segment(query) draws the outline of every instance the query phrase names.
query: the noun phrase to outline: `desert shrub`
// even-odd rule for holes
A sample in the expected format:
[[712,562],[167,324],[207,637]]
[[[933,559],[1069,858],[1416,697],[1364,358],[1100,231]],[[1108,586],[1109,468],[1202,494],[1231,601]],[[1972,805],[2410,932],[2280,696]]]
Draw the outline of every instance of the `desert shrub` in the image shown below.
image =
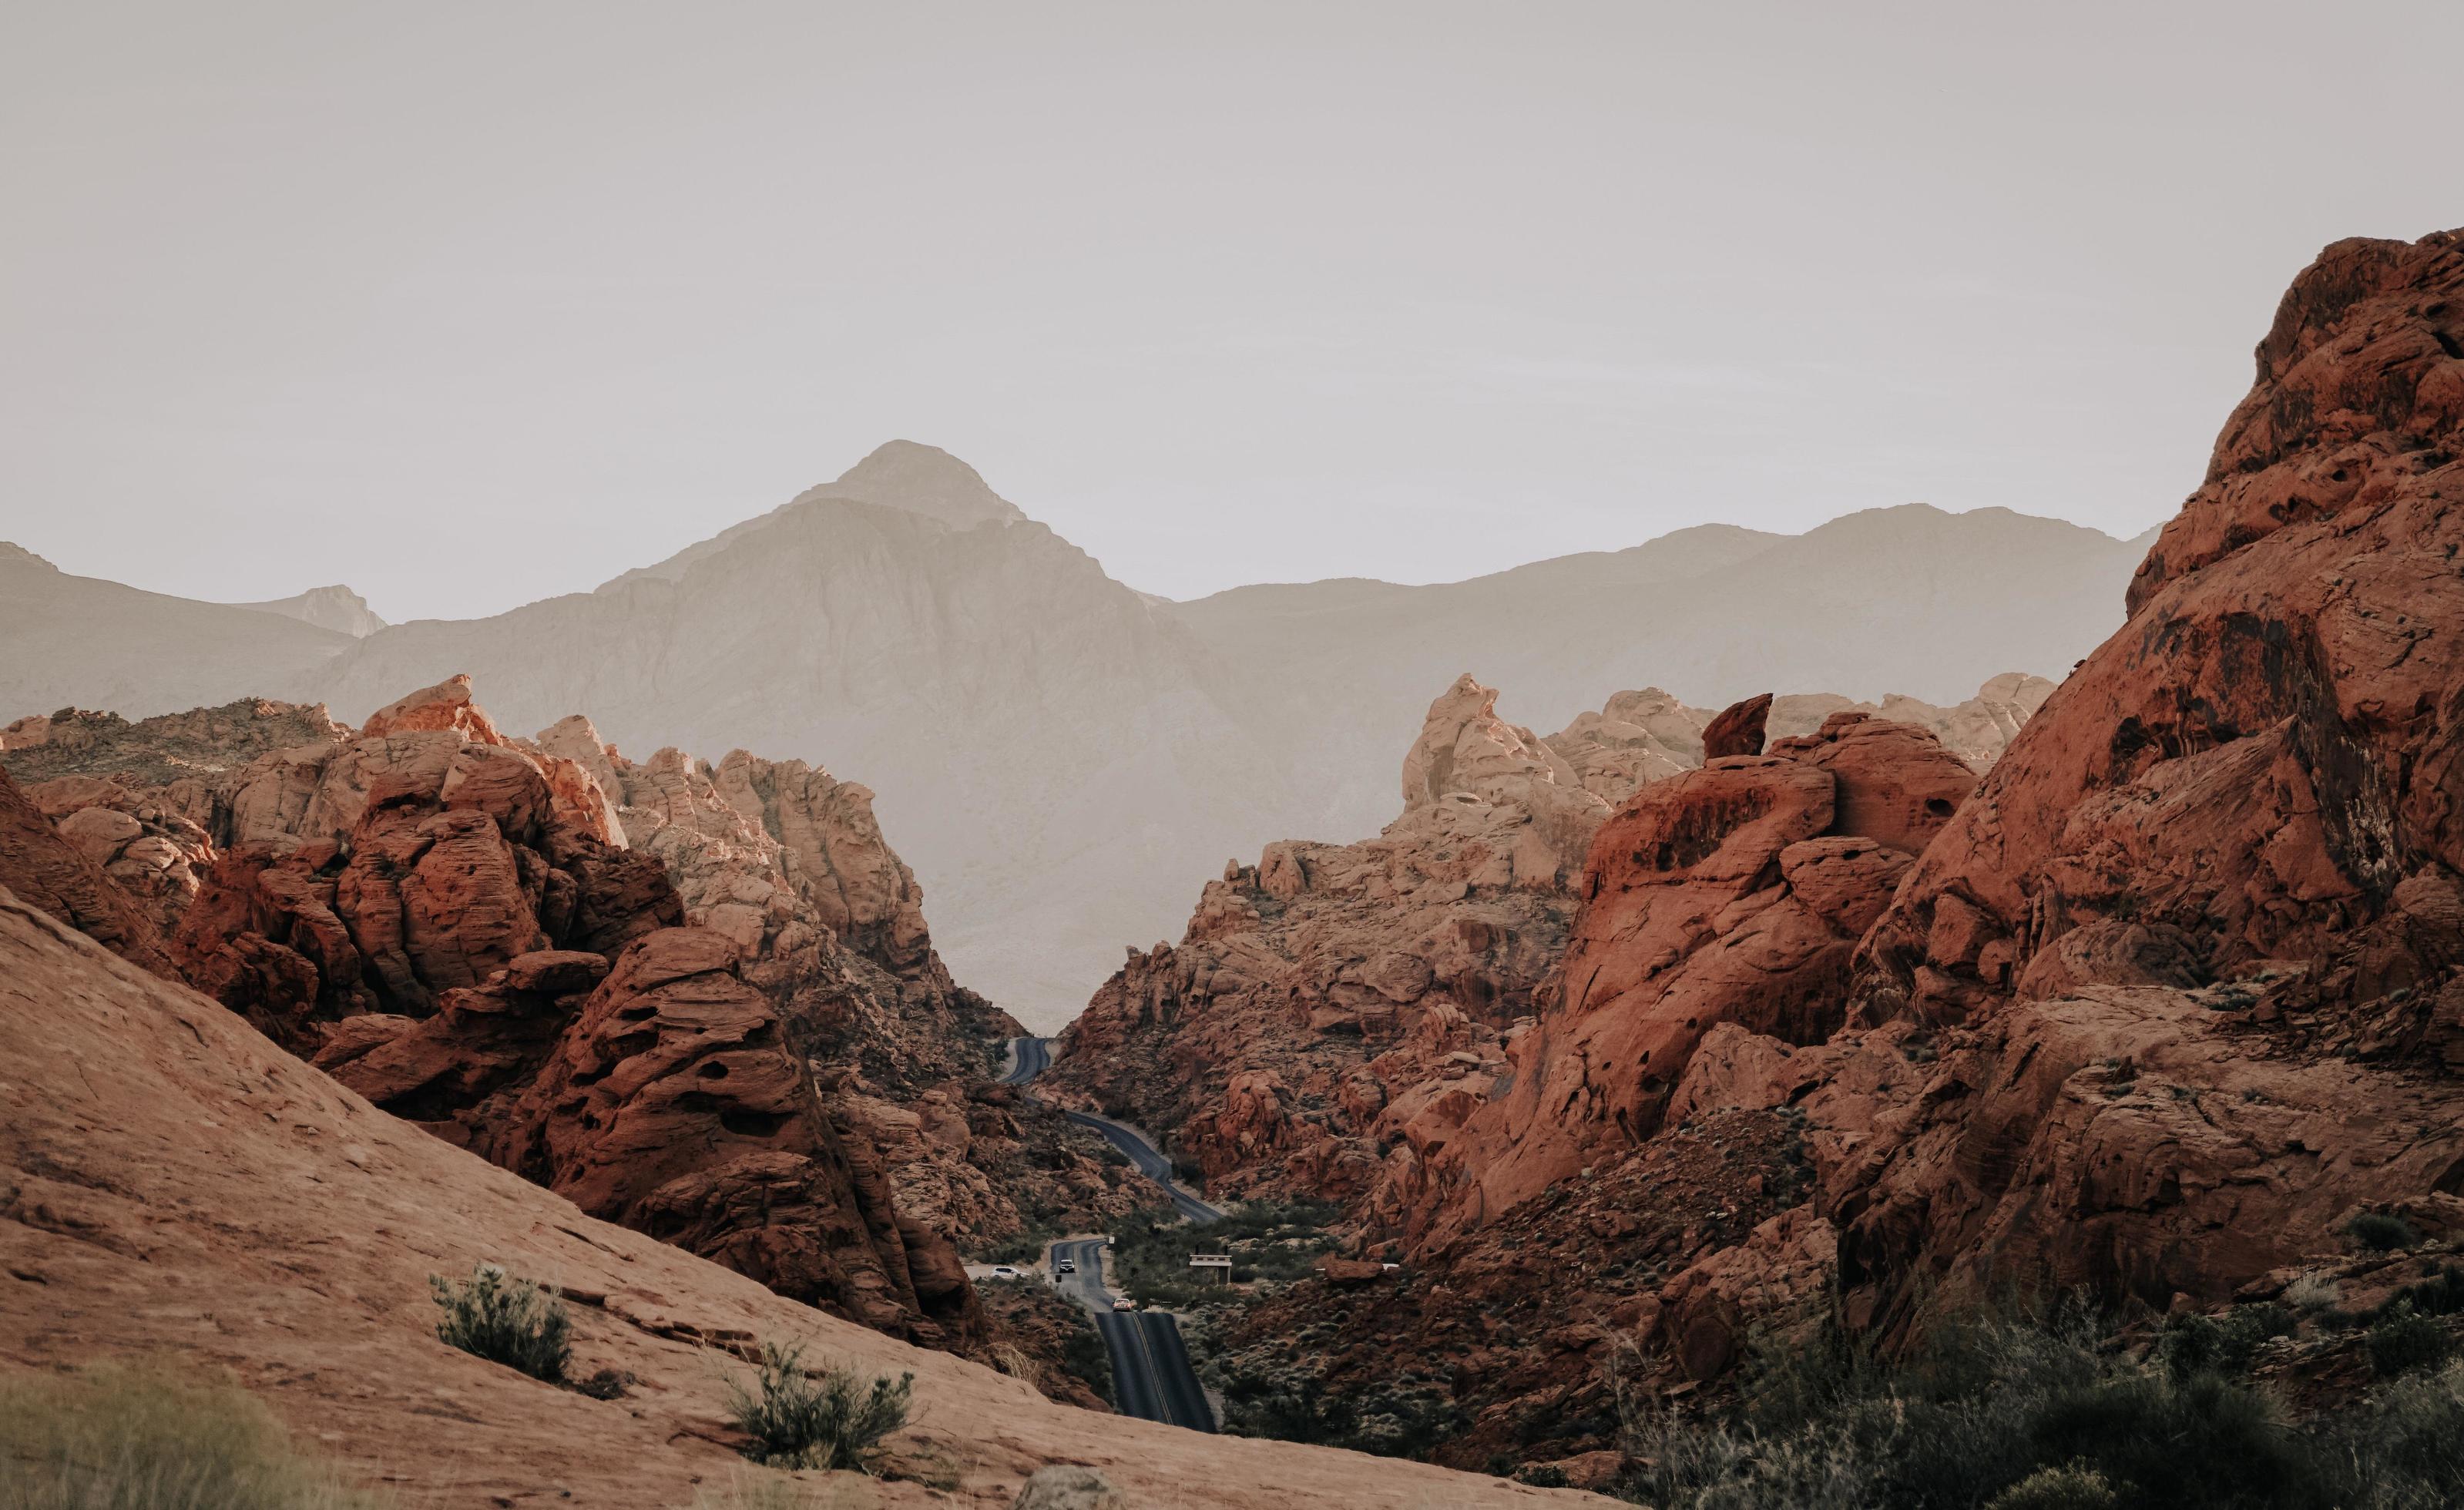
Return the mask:
[[2359,1405],[2326,1423],[2320,1433],[2320,1448],[2338,1482],[2340,1504],[2349,1510],[2431,1510],[2464,1502],[2464,1363],[2453,1363],[2434,1372],[2417,1371],[2380,1386]]
[[2109,1483],[2093,1469],[2070,1465],[2041,1470],[1995,1497],[1986,1510],[2113,1510],[2120,1502]]
[[904,1372],[894,1383],[887,1377],[862,1378],[851,1369],[826,1368],[816,1374],[802,1367],[803,1346],[764,1344],[759,1368],[751,1388],[732,1379],[729,1386],[730,1411],[737,1426],[755,1440],[746,1455],[759,1462],[784,1468],[870,1470],[875,1447],[907,1422],[913,1374]]
[[498,1265],[483,1263],[475,1267],[470,1280],[454,1283],[438,1275],[429,1278],[435,1302],[445,1313],[436,1324],[440,1340],[459,1349],[550,1383],[562,1383],[570,1358],[570,1320],[562,1302],[529,1280],[513,1279]]
[[2259,1346],[2270,1340],[2295,1333],[2299,1321],[2280,1304],[2260,1304],[2238,1307],[2220,1318],[2192,1314],[2167,1318],[2156,1341],[2155,1355],[2170,1376],[2178,1381],[2205,1371],[2236,1376],[2247,1372]]
[[2407,1308],[2421,1315],[2449,1315],[2464,1310],[2464,1269],[2451,1263],[2441,1263],[2431,1277],[2402,1289],[2382,1311],[2382,1316],[2399,1307]]
[[2389,1311],[2369,1329],[2364,1343],[2375,1372],[2384,1378],[2444,1363],[2453,1347],[2447,1331],[2437,1322],[2400,1305]]
[[2338,1304],[2342,1298],[2341,1284],[2333,1277],[2312,1272],[2302,1274],[2290,1283],[2282,1294],[2284,1302],[2302,1312],[2315,1316]]
[[2363,1213],[2354,1216],[2346,1225],[2346,1234],[2365,1248],[2382,1252],[2409,1247],[2419,1240],[2411,1227],[2400,1217],[2383,1213]]
[[281,1426],[261,1401],[235,1386],[187,1379],[159,1365],[96,1368],[78,1374],[22,1377],[0,1384],[0,1510],[372,1510],[380,1501],[343,1487],[332,1469],[296,1453]]
[[1059,1235],[1047,1229],[1038,1228],[995,1242],[979,1250],[979,1261],[1005,1264],[1031,1264],[1043,1260],[1051,1240]]
[[[2090,1476],[2103,1482],[2112,1503],[2177,1506],[2189,1510],[2319,1506],[2327,1502],[2310,1444],[2256,1391],[2211,1372],[2142,1368],[2108,1346],[2092,1313],[2072,1305],[2041,1315],[1992,1316],[1945,1332],[1898,1368],[1855,1358],[1797,1368],[1800,1382],[1725,1421],[1692,1422],[1630,1410],[1624,1433],[1626,1450],[1645,1465],[1628,1492],[1665,1510],[1738,1510],[1756,1505],[1888,1506],[1918,1510],[1976,1510],[2027,1488],[2029,1496],[2074,1492]],[[1785,1378],[1790,1367],[1770,1360],[1757,1366]],[[2019,1499],[2012,1505],[2068,1504],[2070,1500]],[[1771,1409],[1782,1396],[1800,1403],[1792,1412]]]

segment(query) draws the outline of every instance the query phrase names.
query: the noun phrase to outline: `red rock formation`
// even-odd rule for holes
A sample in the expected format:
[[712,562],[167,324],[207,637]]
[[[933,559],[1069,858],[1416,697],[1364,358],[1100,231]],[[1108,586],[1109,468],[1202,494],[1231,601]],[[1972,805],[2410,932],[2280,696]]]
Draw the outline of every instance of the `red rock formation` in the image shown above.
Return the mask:
[[[2297,279],[2258,354],[2257,384],[2224,427],[2206,482],[2164,533],[2133,584],[2130,622],[2064,683],[1917,863],[1861,945],[1843,1000],[1856,1024],[1824,1043],[1795,1046],[1728,1026],[1698,1051],[1670,1105],[1693,1117],[1788,1105],[1804,1114],[1815,1200],[1787,1230],[1762,1230],[1669,1281],[1654,1334],[1704,1368],[1724,1361],[1740,1333],[1837,1280],[1851,1320],[1904,1333],[1923,1312],[2001,1283],[2082,1285],[2156,1303],[2208,1303],[2343,1248],[2343,1226],[2359,1210],[2400,1211],[2426,1233],[2464,1228],[2464,237],[2337,244]],[[1883,812],[1922,812],[1922,787],[1883,793]]]
[[1407,1202],[1419,1145],[1441,1140],[1503,1064],[1502,1037],[1560,952],[1574,901],[1565,886],[1607,806],[1551,746],[1495,716],[1496,692],[1463,676],[1439,697],[1403,764],[1404,814],[1377,839],[1352,845],[1280,843],[1207,885],[1181,944],[1135,952],[1064,1036],[1048,1090],[1163,1132],[1199,1165],[1217,1192],[1307,1193],[1389,1210]]
[[91,854],[60,833],[6,772],[0,769],[0,885],[66,925],[75,928],[141,967],[171,978],[175,976],[154,923],[103,870]]
[[[356,734],[275,704],[210,711],[136,725],[52,720],[85,735],[33,753],[102,762],[121,774],[62,776],[43,785],[67,835],[107,864],[191,877],[154,895],[175,929],[168,952],[187,979],[385,1105],[605,1215],[721,1260],[786,1293],[901,1334],[958,1346],[981,1342],[981,1321],[947,1234],[893,1198],[879,1150],[847,1131],[806,1063],[856,1018],[891,1018],[935,991],[959,996],[930,950],[911,884],[875,928],[877,948],[901,950],[913,982],[894,982],[885,1009],[856,973],[880,971],[818,922],[769,849],[733,866],[700,851],[674,873],[692,888],[695,919],[752,924],[724,933],[693,930],[667,861],[682,847],[626,849],[612,801],[588,765],[500,735],[459,677],[393,703]],[[823,803],[812,843],[850,870],[868,843],[878,855],[864,878],[903,877],[860,796],[797,765],[790,812]],[[946,1013],[908,1030],[950,1056],[963,1040]],[[743,824],[704,784],[700,796],[733,832]],[[174,777],[160,790],[124,784],[138,773]],[[264,735],[314,733],[308,742],[270,748]],[[781,899],[773,916],[744,905],[767,892]]]
[[981,1320],[946,1236],[899,1217],[871,1148],[844,1138],[777,1003],[746,980],[737,944],[708,930],[669,927],[638,938],[616,960],[578,951],[525,952],[484,987],[448,990],[434,1017],[368,1016],[350,1019],[316,1058],[319,1065],[385,1107],[570,1198],[583,1209],[716,1260],[779,1291],[892,1333],[943,1344],[979,1341]]
[[[862,1377],[915,1375],[911,1423],[889,1441],[891,1473],[861,1484],[862,1503],[896,1510],[1009,1504],[1026,1477],[1052,1460],[1098,1466],[1135,1504],[1202,1503],[1216,1510],[1336,1510],[1379,1500],[1485,1508],[1608,1502],[1334,1450],[1203,1433],[1048,1404],[1018,1379],[824,1315],[673,1247],[613,1224],[387,1117],[189,990],[147,976],[0,890],[0,1366],[13,1380],[107,1364],[242,1382],[348,1476],[421,1505],[563,1503],[599,1510],[664,1510],[703,1499],[744,1468],[724,1407],[723,1381],[749,1378],[740,1353],[762,1338],[794,1339]],[[485,1262],[552,1284],[569,1305],[577,1377],[605,1371],[627,1381],[623,1399],[592,1399],[439,1344],[429,1277],[464,1277]]]
[[[1145,1189],[1058,1118],[984,1088],[998,1042],[1018,1026],[951,980],[925,930],[918,888],[873,821],[867,790],[795,761],[773,765],[737,752],[715,771],[670,750],[635,767],[576,717],[524,742],[499,733],[460,677],[393,703],[365,733],[336,728],[320,711],[245,703],[139,723],[64,714],[51,722],[71,735],[12,755],[56,774],[37,790],[109,865],[148,878],[187,979],[389,1107],[588,1205],[737,1265],[780,1288],[900,1332],[969,1346],[983,1339],[949,1236],[996,1241],[1036,1219],[1087,1224],[1137,1206]],[[634,939],[724,938],[730,964],[674,991],[725,991],[763,1040],[766,1095],[801,1098],[789,1118],[748,1145],[740,1130],[781,1109],[738,1105],[697,1076],[747,1075],[721,1059],[690,1059],[665,1100],[606,1112],[693,1161],[692,1173],[641,1189],[586,1172],[619,1147],[541,1109],[545,1087],[579,1048],[593,987]],[[600,1083],[651,1098],[643,1077],[661,1048],[627,1059]]]
[[[1436,701],[1403,768],[1404,814],[1377,839],[1350,846],[1283,843],[1207,886],[1182,941],[1133,955],[1065,1036],[1052,1088],[1167,1135],[1221,1193],[1309,1193],[1343,1201],[1376,1233],[1456,1232],[1488,1200],[1519,1199],[1598,1151],[1647,1133],[1701,1027],[1732,1016],[1803,1039],[1836,1026],[1848,957],[1913,852],[1975,779],[1931,734],[1848,708],[1738,772],[1689,771],[1710,718],[1656,690],[1621,693],[1545,741],[1496,717],[1496,693],[1464,676]],[[1504,1086],[1528,1105],[1522,1118],[1558,1126],[1533,1100],[1574,1094],[1533,1070],[1529,1056],[1564,1050],[1563,1026],[1539,1028],[1560,961],[1590,975],[1603,1056],[1632,1058],[1647,1037],[1666,1062],[1588,1108],[1589,1123],[1524,1142],[1486,1104]],[[1793,790],[1799,809],[1740,840],[1732,876],[1701,854],[1669,873],[1610,880],[1611,892],[1645,886],[1693,901],[1663,917],[1647,949],[1627,936],[1641,899],[1586,904],[1604,883],[1580,864],[1638,843],[1717,846],[1740,812]],[[1471,1165],[1495,1165],[1496,1187],[1473,1205],[1444,1213]],[[1665,1012],[1651,1022],[1624,1010],[1635,994],[1666,993]],[[1729,712],[1742,730],[1771,703],[1758,698]],[[1640,796],[1594,841],[1608,805]],[[1573,929],[1578,905],[1598,935]]]
[[1706,764],[1715,759],[1738,755],[1760,755],[1763,752],[1766,725],[1774,696],[1767,691],[1737,703],[1723,711],[1705,727],[1703,733],[1703,761]]
[[1472,1114],[1435,1160],[1404,1231],[1425,1246],[1440,1246],[1587,1165],[1617,1157],[1661,1127],[1667,1103],[1705,1030],[1731,1021],[1794,1043],[1817,1041],[1840,1024],[1850,955],[1919,850],[1975,779],[1928,732],[1849,713],[1834,715],[1819,734],[1779,741],[1767,755],[1728,756],[1640,790],[1597,834],[1585,867],[1583,902],[1562,968],[1560,994],[1508,1050],[1510,1089]]
[[2337,1223],[2358,1206],[2433,1199],[2464,1187],[2458,1090],[2405,1063],[2439,1052],[2464,941],[2464,581],[2453,564],[2463,548],[2464,240],[2448,233],[2416,243],[2339,242],[2296,280],[2257,355],[2257,383],[2224,427],[2204,484],[2167,528],[2133,582],[2130,622],[2069,679],[1920,863],[1863,947],[1852,994],[1857,1013],[1890,1035],[1944,1028],[1941,1059],[1905,1123],[1845,1106],[1889,1129],[1833,1172],[1843,1273],[1870,1310],[1905,1306],[1916,1274],[1998,1269],[2167,1296],[2216,1297],[2290,1258],[2335,1246]]

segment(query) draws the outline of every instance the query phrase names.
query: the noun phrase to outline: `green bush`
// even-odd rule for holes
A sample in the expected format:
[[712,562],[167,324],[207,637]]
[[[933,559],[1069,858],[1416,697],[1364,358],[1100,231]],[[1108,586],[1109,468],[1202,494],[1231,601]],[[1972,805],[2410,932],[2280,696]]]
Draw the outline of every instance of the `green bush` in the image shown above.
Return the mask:
[[2413,1229],[2400,1217],[2381,1213],[2362,1213],[2347,1222],[2346,1232],[2355,1241],[2371,1250],[2384,1252],[2413,1246],[2419,1239]]
[[261,1401],[235,1386],[189,1380],[152,1365],[98,1367],[76,1375],[29,1376],[0,1383],[0,1510],[372,1510],[380,1501],[343,1487],[332,1469],[295,1453],[283,1429]]
[[2447,1331],[2436,1322],[2399,1304],[2371,1327],[2364,1342],[2375,1372],[2384,1378],[2444,1363],[2453,1349]]
[[1032,1264],[1043,1260],[1051,1240],[1059,1235],[1047,1229],[1033,1229],[995,1242],[979,1250],[979,1260],[1001,1264]]
[[863,1380],[852,1369],[827,1368],[815,1375],[802,1367],[803,1347],[767,1343],[753,1386],[731,1380],[729,1387],[731,1412],[737,1426],[755,1440],[746,1455],[759,1462],[782,1468],[871,1470],[874,1448],[907,1422],[913,1374],[904,1372],[894,1383],[885,1376]]
[[479,1264],[467,1281],[451,1282],[437,1275],[429,1279],[435,1302],[445,1314],[436,1325],[439,1338],[450,1346],[549,1383],[562,1383],[570,1358],[570,1321],[562,1302],[530,1280],[511,1279],[499,1265]]

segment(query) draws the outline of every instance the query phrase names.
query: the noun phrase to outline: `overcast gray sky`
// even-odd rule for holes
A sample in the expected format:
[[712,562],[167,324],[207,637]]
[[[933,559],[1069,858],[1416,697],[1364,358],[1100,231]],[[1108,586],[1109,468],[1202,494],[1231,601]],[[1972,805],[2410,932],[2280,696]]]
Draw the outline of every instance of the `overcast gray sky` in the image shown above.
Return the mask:
[[2327,240],[2464,224],[2454,110],[2464,5],[1106,5],[113,4],[0,3],[0,532],[74,571],[200,598],[253,599],[346,580],[388,618],[473,615],[597,582],[776,505],[894,435],[946,446],[1133,585],[1182,598],[1246,581],[1347,575],[1441,580],[1715,519],[1788,531],[1874,504],[2003,505],[2133,534],[2167,515],[2196,478],[2286,279]]

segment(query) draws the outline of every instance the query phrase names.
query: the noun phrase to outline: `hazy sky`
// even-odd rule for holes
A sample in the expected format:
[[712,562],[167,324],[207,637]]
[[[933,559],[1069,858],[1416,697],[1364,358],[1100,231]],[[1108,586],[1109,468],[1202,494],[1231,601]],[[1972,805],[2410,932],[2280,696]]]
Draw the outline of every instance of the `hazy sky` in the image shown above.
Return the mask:
[[483,613],[597,582],[779,503],[895,435],[946,446],[1133,585],[1181,598],[1249,580],[1348,575],[1445,580],[1717,518],[1785,531],[1874,504],[2005,505],[2135,534],[2191,489],[2285,281],[2327,240],[2464,224],[2455,108],[2464,6],[2083,5],[1001,5],[211,4],[0,3],[0,532],[74,571],[195,597],[255,599],[343,579],[389,618]]

